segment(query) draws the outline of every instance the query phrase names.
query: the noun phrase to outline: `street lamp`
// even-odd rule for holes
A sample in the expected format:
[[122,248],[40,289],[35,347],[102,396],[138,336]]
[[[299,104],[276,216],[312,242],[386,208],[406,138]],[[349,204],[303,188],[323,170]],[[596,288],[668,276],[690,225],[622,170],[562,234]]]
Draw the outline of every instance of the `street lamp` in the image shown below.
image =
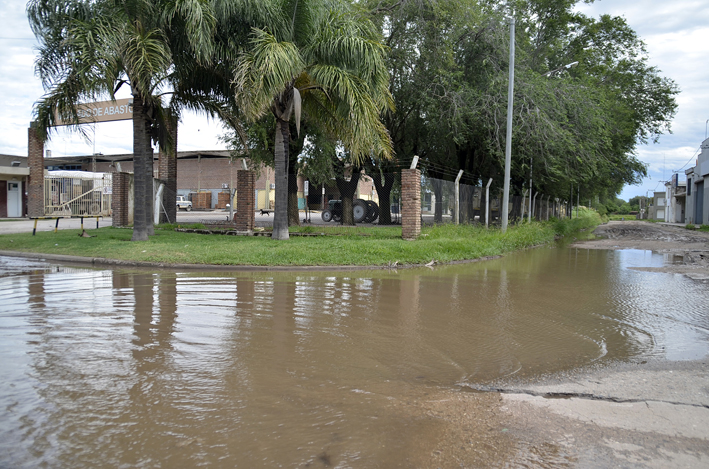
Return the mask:
[[574,62],[564,65],[558,68],[545,73],[544,76],[550,77],[551,76],[555,73],[565,70],[570,69],[577,66],[579,63],[578,61],[574,61]]

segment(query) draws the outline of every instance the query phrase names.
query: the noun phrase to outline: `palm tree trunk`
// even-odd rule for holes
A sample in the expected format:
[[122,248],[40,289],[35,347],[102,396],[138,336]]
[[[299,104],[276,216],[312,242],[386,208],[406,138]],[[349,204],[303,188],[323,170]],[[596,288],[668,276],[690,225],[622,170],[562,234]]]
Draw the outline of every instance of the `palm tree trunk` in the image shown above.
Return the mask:
[[378,223],[381,225],[387,225],[391,224],[391,190],[395,181],[395,178],[393,174],[388,174],[384,175],[379,174],[375,174],[372,178],[377,191],[377,193],[379,200],[379,219]]
[[280,119],[276,118],[276,130],[274,154],[275,162],[275,196],[274,219],[272,239],[285,240],[289,239],[288,224],[288,174],[287,167],[289,152],[290,131],[288,122]]
[[342,207],[342,224],[355,226],[353,210],[354,195],[357,189],[361,174],[359,168],[353,166],[351,178],[347,181],[346,176],[336,176],[336,184],[340,192]]
[[152,211],[146,213],[146,199],[152,199],[152,177],[149,181],[147,177],[148,165],[148,157],[150,162],[150,169],[152,174],[152,148],[150,144],[149,122],[142,97],[136,92],[133,99],[133,142],[134,164],[134,226],[131,241],[147,241],[149,235],[147,218]]

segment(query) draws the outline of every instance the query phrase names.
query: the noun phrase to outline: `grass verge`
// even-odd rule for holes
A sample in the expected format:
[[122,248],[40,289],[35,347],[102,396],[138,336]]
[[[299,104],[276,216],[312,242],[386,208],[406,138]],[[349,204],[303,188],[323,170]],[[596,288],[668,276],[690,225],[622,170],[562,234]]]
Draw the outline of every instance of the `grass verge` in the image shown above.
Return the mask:
[[472,225],[455,225],[449,224],[424,228],[420,238],[414,242],[401,240],[401,227],[365,228],[331,228],[314,230],[338,236],[294,237],[287,241],[276,241],[266,237],[253,237],[210,235],[177,232],[172,229],[157,229],[155,235],[145,242],[131,242],[132,231],[127,229],[104,228],[86,231],[95,237],[80,238],[76,230],[62,230],[57,233],[46,232],[0,235],[0,250],[15,251],[176,264],[180,263],[195,264],[269,266],[385,265],[396,262],[400,264],[425,264],[434,259],[440,263],[500,255],[532,246],[550,243],[557,237],[599,224],[601,219],[595,212],[586,211],[578,218],[512,226],[504,234],[500,230]]

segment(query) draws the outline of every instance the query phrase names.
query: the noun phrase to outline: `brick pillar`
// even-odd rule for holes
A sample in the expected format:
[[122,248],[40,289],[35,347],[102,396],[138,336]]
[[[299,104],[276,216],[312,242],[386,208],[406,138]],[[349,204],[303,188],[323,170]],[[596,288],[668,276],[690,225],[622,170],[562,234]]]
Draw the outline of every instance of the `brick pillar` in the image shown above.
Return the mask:
[[404,169],[401,176],[402,182],[401,202],[402,214],[402,239],[411,240],[415,239],[419,236],[421,228],[421,175],[419,169]]
[[254,199],[256,178],[254,171],[244,170],[237,170],[237,185],[235,223],[237,231],[253,231],[255,224],[255,203]]
[[[171,137],[171,143],[167,151],[160,150],[158,160],[158,179],[164,182],[163,201],[164,211],[161,210],[160,219],[160,223],[175,223],[177,210],[176,206],[177,188],[177,131],[178,127],[176,118],[168,121],[167,129]],[[164,213],[167,212],[167,217]]]
[[112,227],[123,227],[130,226],[133,222],[132,210],[133,188],[133,178],[131,173],[113,173],[112,186],[112,201],[111,205],[112,211]]
[[39,217],[45,215],[44,202],[44,145],[37,132],[37,122],[32,122],[28,130],[28,164],[30,171],[27,190],[28,194],[27,208],[29,217]]

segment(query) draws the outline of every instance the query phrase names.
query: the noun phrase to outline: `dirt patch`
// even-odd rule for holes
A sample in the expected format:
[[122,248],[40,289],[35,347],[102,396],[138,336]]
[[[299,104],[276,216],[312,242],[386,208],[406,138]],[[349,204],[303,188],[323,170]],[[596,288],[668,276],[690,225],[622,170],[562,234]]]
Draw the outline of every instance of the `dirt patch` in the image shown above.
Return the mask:
[[656,267],[634,268],[638,270],[683,274],[697,280],[709,280],[709,233],[688,230],[684,227],[639,221],[619,221],[599,226],[593,233],[599,238],[591,240],[577,242],[571,246],[586,249],[633,249],[648,250],[671,255],[671,259],[664,267]]

